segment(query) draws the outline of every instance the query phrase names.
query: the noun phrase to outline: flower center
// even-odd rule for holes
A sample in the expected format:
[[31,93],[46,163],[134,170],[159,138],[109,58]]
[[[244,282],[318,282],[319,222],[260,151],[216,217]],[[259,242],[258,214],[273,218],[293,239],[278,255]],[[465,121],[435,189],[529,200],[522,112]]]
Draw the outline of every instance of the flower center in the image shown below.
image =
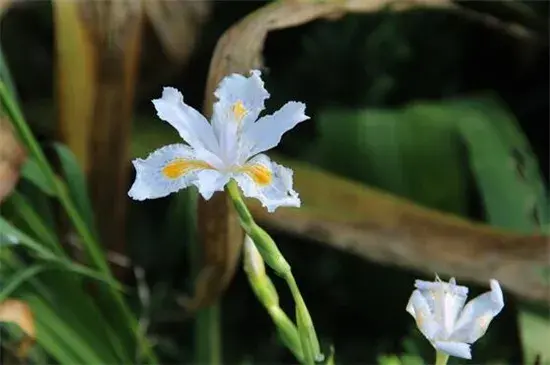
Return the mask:
[[164,166],[162,170],[162,174],[167,178],[172,179],[176,179],[182,176],[186,173],[192,170],[201,169],[212,169],[212,166],[203,161],[197,160],[176,159],[171,161]]

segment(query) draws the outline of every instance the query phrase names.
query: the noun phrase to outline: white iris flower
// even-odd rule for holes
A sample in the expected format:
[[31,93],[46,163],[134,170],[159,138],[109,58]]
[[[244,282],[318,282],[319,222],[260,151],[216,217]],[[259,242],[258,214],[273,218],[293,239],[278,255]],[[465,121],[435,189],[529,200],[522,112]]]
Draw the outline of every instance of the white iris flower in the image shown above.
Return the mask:
[[171,124],[187,144],[175,144],[162,147],[154,151],[145,159],[137,159],[133,161],[136,171],[136,179],[128,194],[132,198],[138,200],[160,198],[192,185],[196,186],[204,199],[209,200],[216,191],[222,191],[231,178],[236,181],[246,197],[257,198],[270,213],[280,206],[300,207],[300,200],[297,193],[293,190],[293,171],[277,164],[261,153],[276,146],[284,133],[310,117],[305,115],[305,104],[291,101],[287,103],[275,113],[258,118],[260,113],[264,108],[264,101],[271,95],[265,90],[260,71],[252,70],[249,77],[233,74],[223,79],[214,94],[218,99],[214,106],[211,124],[197,111],[184,103],[182,94],[174,88],[164,87],[161,99],[152,100],[159,118]]
[[491,291],[477,297],[464,306],[466,302],[468,291],[467,287],[456,285],[456,280],[452,277],[448,283],[443,282],[437,277],[435,282],[416,280],[415,285],[416,289],[411,296],[406,309],[415,319],[419,329],[425,337],[429,340],[436,350],[452,356],[471,359],[470,345],[484,335],[492,319],[501,311],[504,306],[503,293],[497,280],[490,280]]

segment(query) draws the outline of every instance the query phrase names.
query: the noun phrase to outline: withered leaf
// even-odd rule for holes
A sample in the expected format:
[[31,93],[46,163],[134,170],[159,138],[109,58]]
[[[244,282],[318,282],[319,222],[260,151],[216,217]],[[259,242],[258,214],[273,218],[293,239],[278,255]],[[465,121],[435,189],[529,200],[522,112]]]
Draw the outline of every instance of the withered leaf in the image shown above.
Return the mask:
[[165,52],[174,63],[183,64],[189,58],[195,46],[202,25],[207,21],[212,9],[212,2],[208,0],[190,1],[156,0],[149,0],[144,2],[144,11],[163,47]]
[[24,150],[15,136],[14,131],[7,117],[0,116],[0,204],[8,196],[15,187],[19,179],[21,167],[26,157],[25,151]]
[[25,339],[23,339],[19,345],[17,353],[18,357],[24,358],[32,345],[36,337],[34,319],[31,309],[25,302],[13,299],[8,299],[0,303],[0,322],[7,322],[16,324],[22,331],[25,335]]

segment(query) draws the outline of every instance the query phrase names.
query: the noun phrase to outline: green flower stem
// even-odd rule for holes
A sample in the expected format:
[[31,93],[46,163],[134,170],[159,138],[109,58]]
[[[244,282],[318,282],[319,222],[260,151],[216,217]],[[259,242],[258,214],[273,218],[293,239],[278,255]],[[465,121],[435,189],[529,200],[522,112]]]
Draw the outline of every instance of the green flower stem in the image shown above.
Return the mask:
[[276,244],[266,231],[257,225],[243,200],[238,187],[235,181],[231,180],[226,187],[226,189],[232,200],[236,210],[239,216],[241,225],[250,238],[251,238],[263,259],[276,273],[286,281],[295,302],[298,330],[304,356],[304,362],[309,365],[323,358],[320,352],[320,348],[311,317],[303,299],[291,270],[290,266],[278,248]]
[[435,365],[446,365],[449,358],[449,355],[439,351],[437,351],[436,354],[436,361]]
[[[81,238],[86,252],[94,266],[109,279],[115,280],[110,269],[105,256],[90,230],[80,215],[74,203],[68,193],[67,188],[63,181],[58,178],[51,167],[46,157],[25,120],[21,110],[10,94],[5,84],[0,80],[0,103],[5,109],[19,135],[30,151],[31,154],[37,162],[45,176],[55,188],[55,193],[77,232]],[[111,290],[112,297],[116,306],[117,306],[133,334],[140,335],[138,320],[132,314],[129,308],[124,301],[122,295],[116,290]],[[158,363],[156,357],[145,338],[139,338],[138,343],[143,346],[144,355],[153,363]]]
[[277,329],[280,338],[283,343],[292,353],[299,362],[303,362],[303,352],[299,334],[296,326],[279,306],[279,299],[277,291],[265,270],[264,262],[260,254],[251,239],[247,236],[244,243],[243,264],[245,273],[247,274],[248,280],[257,298],[266,309]]

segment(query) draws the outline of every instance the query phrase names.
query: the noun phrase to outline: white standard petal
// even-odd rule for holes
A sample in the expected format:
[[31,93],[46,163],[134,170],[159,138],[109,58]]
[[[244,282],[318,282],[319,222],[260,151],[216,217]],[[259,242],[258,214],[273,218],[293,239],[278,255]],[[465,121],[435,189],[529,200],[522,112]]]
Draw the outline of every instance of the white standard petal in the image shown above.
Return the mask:
[[212,127],[205,118],[195,109],[184,103],[183,96],[178,90],[172,87],[164,87],[161,98],[152,100],[157,112],[158,117],[172,125],[178,132],[182,139],[196,149],[205,148],[215,154],[219,152],[219,147]]
[[449,283],[445,283],[437,277],[435,282],[430,282],[417,280],[415,285],[417,288],[426,299],[433,313],[436,320],[441,325],[443,330],[440,336],[446,339],[453,331],[456,320],[466,301],[468,291],[467,287],[456,285],[455,279],[451,278]]
[[197,175],[200,171],[207,170],[213,170],[213,167],[208,163],[197,158],[196,152],[191,148],[183,144],[174,144],[160,148],[153,152],[145,159],[137,159],[132,162],[136,170],[136,178],[128,194],[132,198],[136,200],[141,200],[158,198],[163,197],[194,184],[197,185]]
[[220,83],[214,94],[218,99],[213,108],[212,125],[220,147],[221,154],[228,165],[235,163],[238,153],[238,141],[243,130],[257,119],[259,114],[264,108],[264,101],[271,95],[264,89],[264,84],[260,76],[262,74],[257,70],[252,70],[249,77],[238,74],[232,74],[224,78]]
[[435,319],[426,299],[419,290],[414,290],[410,298],[406,308],[407,312],[412,315],[416,322],[417,326],[420,331],[428,340],[433,341],[440,331],[440,326]]
[[293,171],[272,161],[265,155],[262,154],[255,157],[241,167],[233,175],[242,191],[245,196],[258,199],[269,212],[274,212],[276,208],[281,206],[292,207],[299,207],[301,203],[297,192],[293,191]]
[[264,109],[264,101],[271,96],[264,87],[264,83],[261,77],[261,72],[258,70],[251,70],[249,78],[236,73],[225,77],[220,83],[214,94],[218,99],[220,104],[224,104],[230,108],[231,116],[236,117],[245,126],[250,123],[256,121],[260,112]]
[[463,358],[467,359],[471,359],[471,354],[470,347],[467,343],[447,341],[436,341],[433,346],[439,351],[447,354],[451,356]]
[[455,329],[450,338],[451,340],[469,343],[473,343],[483,336],[493,318],[501,311],[504,306],[503,293],[497,280],[490,280],[491,291],[483,294],[470,301],[464,308],[456,322]]
[[272,115],[268,115],[261,118],[256,122],[250,125],[243,131],[242,142],[242,146],[244,154],[243,158],[248,158],[261,152],[269,150],[279,144],[283,134],[294,127],[299,123],[310,118],[305,115],[305,104],[292,101],[287,103],[280,109]]

